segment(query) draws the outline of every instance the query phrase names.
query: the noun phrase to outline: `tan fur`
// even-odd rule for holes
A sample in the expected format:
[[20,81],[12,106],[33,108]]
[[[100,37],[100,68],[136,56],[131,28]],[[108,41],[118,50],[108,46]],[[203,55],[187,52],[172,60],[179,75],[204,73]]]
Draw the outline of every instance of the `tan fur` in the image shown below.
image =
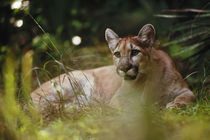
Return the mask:
[[77,90],[77,94],[85,94],[85,96],[81,95],[82,98],[78,99],[82,102],[83,99],[91,102],[94,99],[101,100],[99,101],[109,102],[121,84],[122,80],[116,73],[115,71],[115,67],[113,66],[105,66],[98,68],[89,70],[77,71],[70,72],[67,74],[63,74],[51,80],[46,82],[40,86],[40,87],[33,91],[31,95],[32,99],[33,102],[38,105],[54,104],[59,103],[60,98],[59,94],[61,93],[62,94],[62,98],[65,102],[66,103],[75,102],[76,99],[75,94],[76,94],[74,90]]
[[[94,99],[101,100],[112,105],[120,104],[123,102],[127,102],[125,98],[121,98],[127,94],[135,94],[147,97],[153,102],[157,102],[162,105],[166,105],[167,108],[175,107],[180,105],[187,104],[194,101],[195,97],[179,73],[176,69],[174,64],[170,57],[164,52],[153,48],[153,41],[155,34],[154,26],[147,24],[142,28],[137,36],[130,36],[122,38],[119,38],[117,34],[110,29],[106,30],[105,36],[113,56],[114,66],[107,66],[89,70],[77,71],[70,72],[69,74],[63,74],[41,85],[41,87],[35,90],[31,95],[33,102],[37,104],[42,105],[49,103],[56,103],[58,100],[58,92],[62,95],[63,100],[69,103],[76,102],[75,92],[84,92],[85,96],[81,96],[78,100],[82,100],[87,97],[87,102],[93,101]],[[77,91],[74,91],[76,87]]]

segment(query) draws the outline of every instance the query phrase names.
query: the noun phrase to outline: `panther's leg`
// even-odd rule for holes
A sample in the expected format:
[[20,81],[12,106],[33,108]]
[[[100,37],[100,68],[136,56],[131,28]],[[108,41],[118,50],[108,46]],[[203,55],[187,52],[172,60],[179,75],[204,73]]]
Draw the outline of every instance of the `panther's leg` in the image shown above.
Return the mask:
[[193,93],[191,92],[193,91],[188,90],[183,93],[177,96],[173,101],[168,103],[166,106],[166,108],[170,108],[181,107],[190,103],[193,103],[195,101],[195,97]]

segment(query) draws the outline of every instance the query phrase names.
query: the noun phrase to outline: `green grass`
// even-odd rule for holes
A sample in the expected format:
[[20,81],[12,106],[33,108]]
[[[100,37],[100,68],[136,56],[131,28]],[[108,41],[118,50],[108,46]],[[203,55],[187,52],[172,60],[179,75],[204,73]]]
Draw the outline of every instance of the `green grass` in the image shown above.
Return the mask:
[[210,126],[210,104],[202,102],[201,103],[197,102],[193,106],[189,106],[183,109],[178,109],[170,110],[155,108],[147,108],[144,110],[133,112],[131,113],[135,113],[131,115],[122,113],[117,114],[116,111],[107,107],[97,106],[93,108],[86,108],[80,112],[76,110],[67,117],[57,119],[38,129],[38,138],[55,139],[91,139],[89,138],[98,139],[133,139],[137,138],[150,139],[176,139],[174,140],[181,139],[196,139],[194,140],[200,139],[204,140],[209,138]]
[[[41,116],[31,109],[29,112],[20,111],[21,117],[17,117],[13,112],[3,114],[4,122],[2,123],[5,127],[0,126],[0,133],[3,137],[6,132],[10,139],[30,139],[41,139],[60,140],[71,139],[75,140],[86,139],[162,139],[187,140],[185,139],[196,140],[200,139],[204,140],[210,138],[210,105],[209,101],[203,101],[199,100],[194,105],[179,109],[168,110],[157,107],[139,107],[139,110],[122,113],[112,108],[100,104],[78,109],[74,108],[65,108],[63,115],[51,114],[57,117],[52,120],[43,120]],[[7,117],[12,118],[13,124],[9,123],[5,123]],[[15,118],[17,122],[13,122]]]

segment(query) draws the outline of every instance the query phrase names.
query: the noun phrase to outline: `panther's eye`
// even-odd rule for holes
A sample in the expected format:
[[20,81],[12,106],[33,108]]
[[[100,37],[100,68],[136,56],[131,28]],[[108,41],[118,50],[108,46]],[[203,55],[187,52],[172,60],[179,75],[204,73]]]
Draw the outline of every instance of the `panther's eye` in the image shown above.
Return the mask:
[[121,56],[120,52],[118,51],[113,54],[118,58],[122,57]]
[[132,50],[131,52],[131,56],[135,56],[139,54],[140,52],[140,50]]

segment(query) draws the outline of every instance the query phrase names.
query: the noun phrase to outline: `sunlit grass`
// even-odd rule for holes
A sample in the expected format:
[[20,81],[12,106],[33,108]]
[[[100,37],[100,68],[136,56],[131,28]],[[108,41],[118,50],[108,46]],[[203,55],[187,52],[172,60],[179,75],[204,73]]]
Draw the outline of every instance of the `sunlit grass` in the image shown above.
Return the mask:
[[21,97],[27,101],[28,100],[30,96],[29,93],[30,95],[32,88],[31,90],[32,86],[31,88],[32,84],[32,75],[33,59],[33,51],[31,50],[27,52],[23,55],[22,60],[22,68],[21,66],[22,73],[21,71],[22,75],[22,81],[21,79],[22,85],[22,90],[20,90],[24,93],[22,93],[23,97]]

